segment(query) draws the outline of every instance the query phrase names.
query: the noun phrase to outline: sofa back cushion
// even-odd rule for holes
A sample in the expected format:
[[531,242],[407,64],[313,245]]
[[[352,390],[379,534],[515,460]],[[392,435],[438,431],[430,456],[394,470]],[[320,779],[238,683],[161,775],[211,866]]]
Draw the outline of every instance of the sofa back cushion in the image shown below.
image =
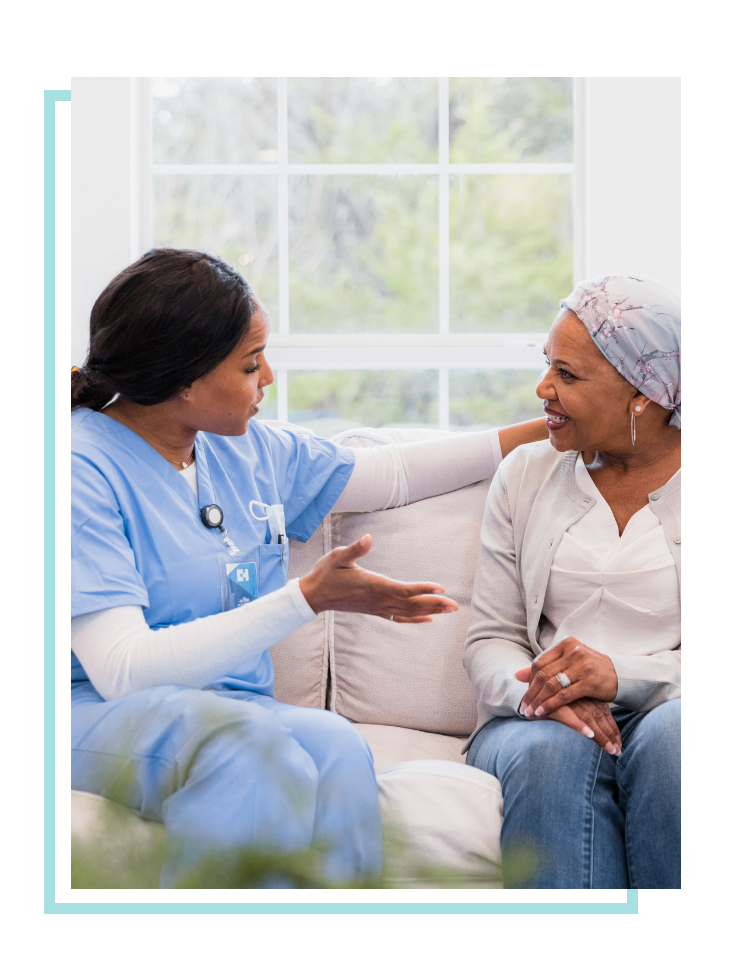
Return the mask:
[[[360,563],[367,568],[402,580],[439,582],[460,606],[458,613],[436,617],[432,624],[400,625],[372,616],[331,611],[327,625],[331,679],[329,707],[354,722],[405,727],[432,732],[459,735],[469,734],[476,725],[476,697],[462,664],[474,575],[478,556],[480,526],[490,481],[483,481],[456,491],[396,509],[331,516],[329,548],[349,544],[369,532],[373,538],[372,550]],[[432,430],[363,429],[337,436],[334,440],[357,449],[376,444],[448,435]]]
[[[290,542],[290,579],[308,574],[320,557],[335,546],[346,545],[370,532],[374,546],[361,565],[399,579],[440,582],[461,607],[458,613],[436,617],[431,625],[400,625],[367,615],[327,612],[272,647],[276,699],[292,704],[331,709],[357,723],[400,727],[461,736],[469,734],[476,725],[476,699],[462,662],[479,542],[480,527],[489,484],[487,480],[454,492],[396,509],[365,513],[328,515],[307,544]],[[345,432],[332,440],[358,450],[379,444],[443,437],[448,433],[429,429],[364,429]]]
[[[314,621],[304,624],[270,649],[275,671],[275,699],[288,704],[327,709],[328,661],[327,622],[326,615],[320,614]],[[302,577],[310,572],[316,563],[329,549],[329,532],[330,516],[327,516],[306,544],[290,540],[289,546],[290,552],[288,578]],[[311,430],[300,425],[274,420],[266,420],[261,422],[273,428],[284,428],[304,434],[314,434]]]
[[[304,624],[281,641],[270,648],[275,672],[275,699],[288,704],[318,708],[326,708],[328,672],[327,614],[319,614],[315,620]],[[290,540],[289,578],[302,577],[309,573],[323,555],[328,517],[305,544]]]

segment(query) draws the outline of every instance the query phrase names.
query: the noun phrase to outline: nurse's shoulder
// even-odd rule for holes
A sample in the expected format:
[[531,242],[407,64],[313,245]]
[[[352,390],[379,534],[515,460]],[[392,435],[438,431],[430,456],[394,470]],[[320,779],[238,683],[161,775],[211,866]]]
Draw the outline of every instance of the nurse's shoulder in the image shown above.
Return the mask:
[[353,467],[355,460],[353,450],[316,435],[307,428],[278,421],[252,421],[248,425],[254,437],[262,439],[268,446],[275,464],[284,463],[296,466],[304,473],[321,480],[333,471],[344,471]]
[[133,432],[101,412],[79,406],[71,414],[71,462],[72,496],[80,501],[92,494],[117,508],[120,491],[126,486],[134,486],[140,479],[140,448],[151,449]]
[[238,455],[245,459],[253,458],[254,453],[262,464],[268,456],[274,462],[284,461],[306,449],[326,451],[333,457],[339,454],[338,446],[316,435],[306,427],[274,420],[261,421],[254,418],[250,420],[246,432],[239,436],[225,436],[210,434],[205,435],[209,444],[219,453]]
[[71,412],[71,450],[73,459],[84,460],[99,464],[105,459],[109,459],[115,454],[116,430],[116,422],[100,412],[80,407]]
[[88,408],[80,407],[71,412],[71,448],[73,456],[89,456],[104,448],[105,440],[101,429],[99,413]]

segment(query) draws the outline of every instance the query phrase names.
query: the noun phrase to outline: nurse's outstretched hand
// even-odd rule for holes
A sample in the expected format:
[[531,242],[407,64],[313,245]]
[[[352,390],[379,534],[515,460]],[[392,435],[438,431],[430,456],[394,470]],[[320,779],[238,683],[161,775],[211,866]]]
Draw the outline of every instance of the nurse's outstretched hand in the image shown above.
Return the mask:
[[372,544],[371,535],[366,535],[352,545],[335,549],[318,561],[311,573],[299,579],[300,587],[305,598],[316,614],[326,610],[338,610],[368,614],[392,619],[397,623],[423,623],[432,621],[432,615],[458,611],[458,603],[442,595],[445,589],[437,583],[408,583],[360,568],[355,561],[368,554]]

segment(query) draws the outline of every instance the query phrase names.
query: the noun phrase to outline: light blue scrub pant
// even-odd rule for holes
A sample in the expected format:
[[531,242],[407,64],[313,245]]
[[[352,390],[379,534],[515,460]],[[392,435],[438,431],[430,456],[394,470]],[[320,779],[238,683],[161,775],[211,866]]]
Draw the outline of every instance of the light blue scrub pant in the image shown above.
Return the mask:
[[680,699],[674,699],[642,714],[615,708],[612,712],[622,735],[622,756],[616,759],[573,729],[552,720],[530,722],[516,717],[493,719],[481,729],[470,746],[467,762],[496,776],[501,782],[503,799],[502,860],[517,846],[532,848],[539,858],[539,869],[529,888],[680,888]]
[[362,736],[343,718],[328,711],[287,705],[261,694],[237,691],[219,692],[171,686],[156,687],[118,700],[104,701],[88,681],[72,684],[72,788],[105,796],[125,804],[143,817],[164,822],[173,850],[162,872],[161,888],[174,887],[184,872],[209,853],[225,853],[244,846],[273,845],[287,852],[326,842],[325,872],[334,882],[380,871],[382,851],[381,819],[371,751]]

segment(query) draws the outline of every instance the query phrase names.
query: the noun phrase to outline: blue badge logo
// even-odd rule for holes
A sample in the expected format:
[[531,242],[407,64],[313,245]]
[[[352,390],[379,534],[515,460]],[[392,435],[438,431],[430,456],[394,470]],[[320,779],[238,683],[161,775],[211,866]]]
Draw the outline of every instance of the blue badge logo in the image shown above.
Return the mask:
[[243,562],[235,564],[226,564],[227,577],[230,590],[230,607],[234,608],[250,602],[258,597],[257,574],[256,562]]

